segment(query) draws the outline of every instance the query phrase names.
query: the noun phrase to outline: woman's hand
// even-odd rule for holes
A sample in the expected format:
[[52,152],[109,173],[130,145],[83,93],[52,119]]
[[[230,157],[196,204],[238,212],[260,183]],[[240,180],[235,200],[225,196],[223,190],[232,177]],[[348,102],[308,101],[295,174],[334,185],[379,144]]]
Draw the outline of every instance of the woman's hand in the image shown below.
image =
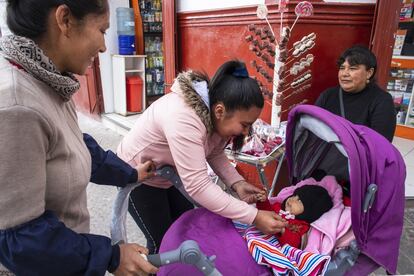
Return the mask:
[[288,224],[286,220],[285,220],[274,212],[272,211],[259,210],[253,223],[255,224],[256,228],[263,232],[265,234],[271,234],[280,233],[284,231],[284,229]]
[[255,203],[258,201],[264,201],[266,198],[266,191],[255,186],[245,181],[240,181],[235,183],[230,187],[237,193],[237,194],[240,199],[250,204]]
[[134,168],[136,169],[138,174],[138,178],[137,182],[140,182],[144,180],[154,176],[155,174],[155,168],[156,170],[154,163],[151,161],[146,161],[146,162],[139,164],[138,165],[138,166]]
[[113,274],[116,276],[122,276],[137,275],[142,276],[150,274],[155,274],[158,270],[158,269],[145,260],[140,254],[148,255],[148,249],[137,244],[119,244],[120,250],[120,263],[118,267]]

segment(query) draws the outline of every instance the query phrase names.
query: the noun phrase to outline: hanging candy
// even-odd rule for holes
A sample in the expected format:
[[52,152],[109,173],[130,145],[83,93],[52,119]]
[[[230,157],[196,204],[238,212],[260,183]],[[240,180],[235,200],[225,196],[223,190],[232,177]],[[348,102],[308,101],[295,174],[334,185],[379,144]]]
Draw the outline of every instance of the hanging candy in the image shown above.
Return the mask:
[[302,1],[297,4],[295,8],[295,13],[297,17],[296,18],[291,28],[291,32],[292,31],[296,23],[300,17],[307,17],[313,15],[313,6],[310,2],[306,1]]

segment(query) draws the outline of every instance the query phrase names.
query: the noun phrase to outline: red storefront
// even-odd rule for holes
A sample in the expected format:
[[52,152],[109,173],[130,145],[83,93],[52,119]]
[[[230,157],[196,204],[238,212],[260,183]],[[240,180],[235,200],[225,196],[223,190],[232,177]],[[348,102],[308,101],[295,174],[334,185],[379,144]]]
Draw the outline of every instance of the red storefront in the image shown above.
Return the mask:
[[[357,43],[368,46],[377,54],[378,62],[377,82],[385,89],[387,85],[394,42],[394,34],[397,28],[401,6],[399,1],[378,0],[374,3],[348,3],[327,2],[320,0],[312,0],[313,10],[313,15],[308,17],[300,18],[295,26],[288,44],[288,48],[308,34],[312,33],[316,35],[314,47],[309,51],[314,56],[314,60],[308,69],[313,74],[307,90],[281,102],[281,120],[285,120],[290,109],[298,103],[312,104],[323,90],[337,84],[337,72],[336,61],[343,50]],[[162,1],[162,16],[165,81],[164,86],[167,94],[177,72],[188,69],[203,70],[212,75],[220,64],[226,60],[236,58],[248,62],[259,59],[254,52],[249,49],[249,43],[244,39],[250,32],[247,26],[254,24],[259,28],[266,27],[266,21],[258,18],[256,13],[257,5],[233,8],[193,11],[176,11],[177,1]],[[96,114],[107,112],[102,109],[104,98],[100,92],[99,81],[99,76],[96,72],[97,64],[84,79],[84,89],[75,98],[81,110]],[[269,22],[275,29],[276,37],[281,18],[276,1],[266,0]],[[290,1],[284,14],[282,22],[282,26],[292,26],[296,18],[295,7],[300,1]],[[414,129],[399,125],[397,135],[408,138],[414,139]],[[271,100],[268,99],[261,118],[270,121]],[[249,73],[263,80],[262,76],[252,66],[248,65]],[[269,180],[274,173],[275,166],[268,166],[266,170]],[[264,86],[271,90],[273,85],[265,82]],[[257,178],[257,174],[253,173],[246,178]],[[267,73],[272,74],[271,69]]]
[[[336,3],[327,3],[321,0],[312,0],[314,12],[310,17],[300,18],[295,26],[288,44],[288,49],[294,43],[306,35],[312,33],[316,34],[315,45],[311,52],[314,56],[314,61],[309,69],[312,71],[311,87],[307,91],[282,102],[282,120],[286,118],[288,110],[297,103],[304,102],[312,104],[323,90],[337,83],[337,75],[336,60],[343,50],[355,44],[369,45],[377,55],[379,64],[378,81],[381,86],[386,87],[394,42],[394,33],[397,28],[400,5],[399,1],[378,0],[376,4]],[[249,45],[244,39],[249,34],[248,25],[253,24],[259,27],[265,27],[267,23],[256,16],[256,6],[251,6],[226,9],[191,12],[175,12],[176,8],[174,1],[163,1],[163,35],[165,79],[164,86],[167,93],[172,82],[177,72],[189,68],[203,70],[212,75],[217,67],[226,59],[237,58],[248,62],[259,58],[249,49]],[[86,77],[81,77],[83,81],[83,89],[75,98],[81,111],[96,114],[104,113],[102,102],[105,100],[101,92],[99,77],[96,69],[100,65],[96,64],[94,68],[90,68]],[[270,1],[266,0],[269,12],[269,22],[276,30],[281,20],[276,1]],[[282,21],[283,26],[291,26],[296,18],[294,9],[299,1],[290,1]],[[256,72],[253,67],[249,66],[250,75],[256,75],[260,80],[260,74]],[[264,118],[269,117],[269,110],[265,110]],[[267,106],[270,108],[270,100]]]

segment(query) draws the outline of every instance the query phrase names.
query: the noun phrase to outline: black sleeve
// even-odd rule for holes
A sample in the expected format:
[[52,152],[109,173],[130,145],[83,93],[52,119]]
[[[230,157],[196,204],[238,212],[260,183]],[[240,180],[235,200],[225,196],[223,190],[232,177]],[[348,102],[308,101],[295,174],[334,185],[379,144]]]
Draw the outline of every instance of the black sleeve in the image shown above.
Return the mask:
[[91,177],[90,181],[97,184],[109,185],[114,186],[121,187],[125,187],[129,183],[133,183],[137,182],[138,178],[138,174],[136,169],[132,167],[121,159],[114,153],[110,150],[106,151],[101,148],[93,137],[85,133],[84,132],[83,137],[84,141],[91,155],[92,161],[92,168]]
[[387,139],[392,142],[396,126],[396,117],[394,105],[392,97],[390,94],[381,90],[376,93],[382,93],[378,99],[370,115],[370,125],[369,127],[381,134]]
[[315,103],[316,106],[323,108],[326,106],[326,98],[327,92],[325,89],[325,91],[321,93]]
[[111,246],[111,240],[107,237],[90,234],[79,234],[66,227],[51,211],[46,211],[43,215],[29,222],[17,227],[4,230],[0,230],[0,262],[8,269],[17,275],[40,275],[44,276],[65,275],[77,275],[100,276],[104,275],[106,271],[113,272],[118,268],[120,260],[120,250],[118,245]]

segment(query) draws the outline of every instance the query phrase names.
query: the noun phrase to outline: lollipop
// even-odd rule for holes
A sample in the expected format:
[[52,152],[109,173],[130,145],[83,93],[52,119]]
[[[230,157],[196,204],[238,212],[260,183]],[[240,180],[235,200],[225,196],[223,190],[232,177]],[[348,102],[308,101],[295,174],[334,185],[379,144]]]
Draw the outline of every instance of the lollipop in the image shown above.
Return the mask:
[[268,10],[266,5],[262,4],[259,4],[257,8],[257,9],[256,13],[259,19],[266,19],[268,14]]
[[282,13],[286,12],[288,11],[287,6],[289,2],[289,0],[279,0],[279,12]]
[[268,10],[266,5],[264,4],[259,4],[257,8],[256,14],[259,19],[265,19],[273,36],[275,36],[271,26],[269,22],[267,17],[268,15]]
[[288,11],[287,6],[289,2],[289,0],[279,0],[279,12],[281,13],[280,26],[280,34],[282,31],[283,17],[283,13]]
[[291,30],[292,30],[296,23],[300,16],[301,17],[307,17],[313,15],[313,7],[311,3],[307,1],[302,1],[297,4],[295,8],[295,13],[297,17],[296,18],[292,26]]
[[299,18],[300,16],[307,17],[313,15],[313,7],[311,3],[307,1],[301,1],[303,2],[299,2],[295,8],[295,13]]

